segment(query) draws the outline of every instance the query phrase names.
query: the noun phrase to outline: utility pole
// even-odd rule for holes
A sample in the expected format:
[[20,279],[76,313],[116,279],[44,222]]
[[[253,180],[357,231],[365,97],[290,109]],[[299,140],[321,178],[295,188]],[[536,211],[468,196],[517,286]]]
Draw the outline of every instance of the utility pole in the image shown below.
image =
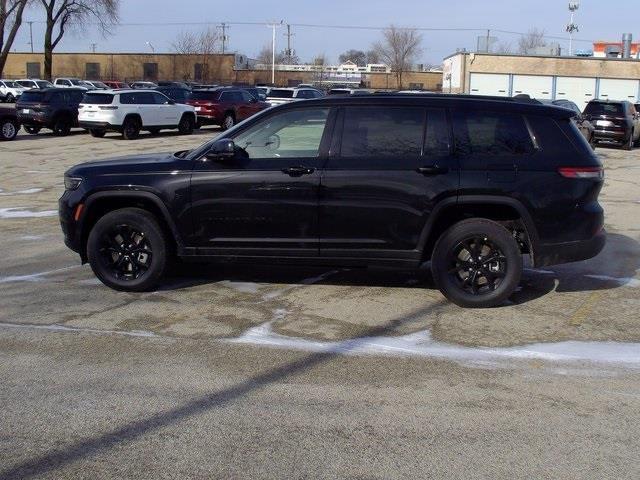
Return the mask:
[[488,28],[486,38],[486,53],[490,53],[490,31]]
[[29,25],[30,35],[30,39],[31,53],[34,53],[33,37],[32,26],[34,22],[33,21],[29,21],[25,23],[28,23]]
[[287,32],[288,33],[284,34],[287,38],[287,47],[286,51],[287,59],[287,63],[290,64],[292,63],[292,59],[293,53],[291,46],[291,37],[295,35],[296,34],[291,33],[291,25],[287,23]]
[[569,4],[570,17],[570,21],[566,28],[566,30],[569,35],[569,56],[573,56],[573,36],[574,32],[580,31],[578,25],[574,23],[575,17],[575,13],[579,8],[579,1],[570,1]]
[[92,43],[91,46],[92,50],[92,53],[96,53],[96,51],[97,43]]
[[222,22],[220,26],[218,27],[222,29],[222,54],[224,54],[226,49],[226,45],[227,39],[226,31],[228,27],[226,23]]

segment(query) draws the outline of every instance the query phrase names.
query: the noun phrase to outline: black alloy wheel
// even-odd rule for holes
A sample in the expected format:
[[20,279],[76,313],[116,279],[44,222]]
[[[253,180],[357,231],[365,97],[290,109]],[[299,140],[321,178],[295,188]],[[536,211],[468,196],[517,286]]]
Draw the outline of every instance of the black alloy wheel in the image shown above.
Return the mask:
[[114,225],[101,236],[99,247],[99,253],[104,266],[115,279],[127,281],[138,279],[148,271],[153,259],[153,249],[144,232],[128,224],[120,223]]
[[26,132],[32,135],[36,135],[37,134],[41,131],[41,127],[27,126],[25,124],[24,128]]
[[431,265],[434,281],[443,294],[450,300],[461,307],[482,308],[500,306],[513,294],[521,278],[523,266],[520,248],[512,233],[500,224],[488,219],[476,218],[459,222],[448,229],[437,241],[431,259]]
[[168,262],[168,243],[167,236],[152,213],[138,208],[126,208],[110,212],[100,218],[89,234],[87,242],[87,256],[93,272],[106,285],[117,290],[130,291],[146,291],[155,287],[163,275]]

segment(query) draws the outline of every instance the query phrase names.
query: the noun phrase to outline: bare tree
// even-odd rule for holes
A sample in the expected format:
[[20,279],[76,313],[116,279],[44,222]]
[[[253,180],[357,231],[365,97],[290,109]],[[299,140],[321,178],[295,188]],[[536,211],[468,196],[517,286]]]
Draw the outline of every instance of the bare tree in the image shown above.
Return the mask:
[[328,59],[324,53],[322,53],[315,56],[312,61],[312,64],[318,66],[324,66],[328,63]]
[[369,64],[379,64],[380,62],[380,58],[378,54],[375,50],[371,49],[366,52],[366,63]]
[[54,50],[69,28],[77,28],[82,29],[90,23],[95,24],[103,35],[111,34],[112,28],[119,21],[119,10],[120,0],[40,0],[45,10],[46,15],[46,25],[44,43],[44,77],[51,80],[52,68],[52,58]]
[[518,53],[526,55],[532,53],[535,49],[539,47],[543,47],[547,45],[547,43],[544,38],[545,34],[544,30],[541,30],[536,28],[532,28],[525,34],[521,36],[518,42]]
[[197,53],[201,61],[201,80],[205,83],[209,81],[210,75],[210,63],[214,54],[218,52],[221,41],[220,35],[215,27],[210,27],[198,34],[197,41]]
[[[270,44],[265,46],[259,51],[257,58],[257,63],[263,65],[267,66],[271,69],[272,61],[272,48]],[[282,64],[286,60],[286,56],[281,52],[276,52],[275,57],[275,64]]]
[[509,42],[501,41],[497,43],[491,48],[492,53],[503,54],[509,54],[513,53],[513,47],[511,43]]
[[21,24],[24,10],[30,0],[0,0],[0,77],[1,77],[7,58]]
[[342,65],[348,61],[352,62],[359,66],[366,66],[367,62],[367,55],[364,51],[360,50],[350,49],[345,52],[339,56],[339,61]]
[[191,79],[192,66],[192,62],[198,51],[198,38],[194,33],[182,31],[171,45],[173,51],[178,54],[177,63],[177,69],[181,79],[183,80],[187,80]]
[[414,29],[401,29],[392,25],[383,31],[383,40],[373,44],[373,49],[378,55],[381,61],[391,68],[396,77],[397,83],[397,88],[403,89],[403,74],[410,69],[411,65],[422,50],[421,46],[422,36]]

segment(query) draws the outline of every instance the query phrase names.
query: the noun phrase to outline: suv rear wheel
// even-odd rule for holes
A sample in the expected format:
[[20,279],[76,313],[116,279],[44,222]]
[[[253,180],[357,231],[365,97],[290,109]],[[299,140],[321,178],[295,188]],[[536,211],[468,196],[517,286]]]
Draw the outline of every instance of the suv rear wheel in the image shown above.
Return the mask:
[[518,244],[508,230],[493,221],[482,219],[469,219],[455,224],[444,233],[437,242],[432,257],[432,269],[434,280],[441,291],[449,300],[462,307],[473,307],[478,308],[499,306],[513,294],[519,283],[522,273],[522,259]]
[[185,135],[189,135],[193,133],[194,127],[194,121],[191,116],[187,115],[183,115],[179,123],[178,127],[179,133]]
[[41,131],[41,127],[28,126],[26,125],[25,124],[24,128],[26,132],[32,135],[36,135],[37,134]]
[[124,139],[129,140],[133,140],[139,138],[140,130],[141,126],[139,120],[135,118],[126,118],[123,124],[122,128],[122,132]]
[[224,118],[221,126],[223,130],[227,130],[234,126],[235,122],[235,118],[234,117],[231,113],[227,113]]
[[163,275],[167,264],[168,241],[162,229],[153,215],[145,210],[134,208],[126,208],[113,211],[100,218],[91,231],[87,243],[87,255],[92,269],[96,276],[106,285],[117,290],[130,291],[147,291],[156,286]]
[[5,101],[8,103],[15,103],[15,97],[10,93],[6,96]]
[[19,123],[12,119],[8,118],[0,121],[0,140],[12,140],[16,137],[20,127]]
[[72,126],[70,117],[65,116],[61,116],[56,118],[53,125],[52,129],[55,135],[60,136],[65,136],[69,134]]

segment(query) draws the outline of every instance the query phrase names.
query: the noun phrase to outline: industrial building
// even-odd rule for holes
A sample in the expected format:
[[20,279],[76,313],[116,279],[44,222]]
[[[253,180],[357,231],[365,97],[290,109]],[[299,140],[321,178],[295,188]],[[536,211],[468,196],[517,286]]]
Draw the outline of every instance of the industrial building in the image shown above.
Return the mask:
[[640,61],[634,58],[543,56],[504,55],[481,53],[460,52],[445,58],[443,66],[443,92],[504,96],[514,96],[520,94],[527,94],[534,98],[545,99],[569,99],[582,108],[592,99],[627,100],[635,103],[640,97]]

